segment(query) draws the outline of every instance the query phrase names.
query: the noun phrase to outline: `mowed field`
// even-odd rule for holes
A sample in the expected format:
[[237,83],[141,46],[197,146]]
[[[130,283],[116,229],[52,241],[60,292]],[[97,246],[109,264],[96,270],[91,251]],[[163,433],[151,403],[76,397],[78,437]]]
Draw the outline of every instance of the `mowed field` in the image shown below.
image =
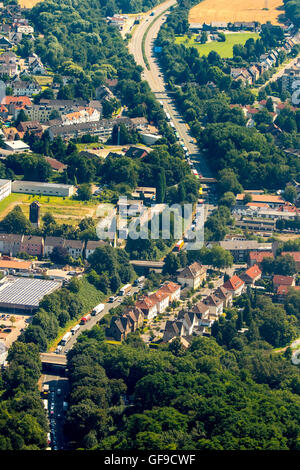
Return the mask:
[[65,223],[75,225],[77,225],[83,218],[88,217],[98,218],[96,212],[99,205],[98,201],[79,201],[68,198],[49,196],[36,196],[14,193],[7,197],[7,198],[0,202],[0,221],[17,205],[21,207],[23,212],[28,219],[29,215],[29,205],[35,200],[41,204],[41,209],[40,213],[42,217],[45,213],[50,212],[59,224]]
[[[204,0],[190,10],[189,19],[189,23],[204,23],[209,24],[213,21],[233,22],[238,21],[248,21],[246,22],[256,21],[263,24],[269,21],[273,24],[278,24],[278,16],[284,12],[276,9],[283,4],[283,0]],[[268,6],[268,10],[264,10],[267,2]]]
[[236,44],[240,44],[244,45],[249,38],[253,38],[255,40],[259,38],[259,33],[227,33],[225,42],[220,42],[212,41],[205,44],[201,44],[198,42],[194,42],[197,35],[193,35],[190,39],[186,36],[179,36],[175,38],[175,43],[182,44],[187,47],[196,47],[200,55],[207,55],[213,50],[217,52],[222,58],[233,58],[233,46]]

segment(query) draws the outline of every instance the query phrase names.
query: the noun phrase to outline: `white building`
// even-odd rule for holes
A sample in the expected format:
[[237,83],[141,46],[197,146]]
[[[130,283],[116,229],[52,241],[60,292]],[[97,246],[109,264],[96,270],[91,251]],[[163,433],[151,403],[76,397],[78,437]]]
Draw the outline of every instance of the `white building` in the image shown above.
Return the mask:
[[4,199],[11,194],[11,181],[9,180],[4,179],[0,179],[0,201]]
[[72,185],[41,182],[24,181],[20,180],[16,180],[12,182],[12,192],[20,193],[48,195],[64,197],[71,197],[75,192],[75,187]]
[[17,141],[4,141],[5,149],[18,153],[28,152],[30,151],[30,147],[27,144],[20,140],[15,140]]

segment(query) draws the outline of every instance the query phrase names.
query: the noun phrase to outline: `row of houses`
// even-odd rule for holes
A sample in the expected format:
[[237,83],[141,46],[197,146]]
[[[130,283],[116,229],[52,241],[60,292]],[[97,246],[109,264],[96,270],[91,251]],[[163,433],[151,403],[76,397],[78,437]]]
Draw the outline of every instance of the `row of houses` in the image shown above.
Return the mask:
[[[202,300],[198,302],[190,309],[181,311],[175,320],[167,320],[163,337],[163,342],[171,342],[177,337],[183,338],[188,344],[188,338],[194,334],[206,334],[206,328],[210,328],[214,322],[223,314],[223,310],[232,306],[233,298],[241,295],[246,290],[247,286],[254,286],[257,281],[261,278],[262,273],[258,266],[254,265],[246,270],[241,276],[234,275],[221,286],[217,288],[214,292]],[[189,267],[193,272],[195,263]]]
[[75,259],[82,258],[88,258],[97,248],[103,246],[106,242],[99,240],[95,241],[69,240],[59,237],[46,236],[45,239],[41,236],[0,233],[0,253],[9,256],[14,257],[21,253],[25,253],[31,256],[44,257],[48,258],[53,251],[55,247],[65,248],[68,255]]
[[135,304],[135,306],[127,308],[120,317],[114,316],[111,320],[110,326],[106,333],[108,336],[120,341],[125,340],[128,334],[143,326],[145,320],[151,320],[159,314],[164,313],[168,306],[174,301],[178,301],[180,297],[181,286],[173,282],[166,282],[155,292],[146,296],[141,297]]
[[248,67],[243,67],[231,68],[231,77],[235,80],[240,80],[246,85],[251,85],[255,83],[261,75],[272,67],[276,66],[280,52],[290,53],[293,47],[298,43],[298,39],[294,38],[287,38],[282,46],[276,48],[267,53],[261,55],[259,61],[259,62],[252,64]]

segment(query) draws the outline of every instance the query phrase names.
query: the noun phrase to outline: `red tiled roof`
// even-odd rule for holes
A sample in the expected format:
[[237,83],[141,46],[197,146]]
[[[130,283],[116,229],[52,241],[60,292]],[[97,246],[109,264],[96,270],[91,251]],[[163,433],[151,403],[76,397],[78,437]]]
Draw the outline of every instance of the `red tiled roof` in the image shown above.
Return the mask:
[[281,255],[282,256],[290,255],[294,260],[296,262],[300,262],[300,252],[282,252]]
[[31,101],[29,97],[25,96],[7,96],[3,99],[2,104],[7,105],[14,103],[17,108],[20,107],[30,106],[31,105]]
[[292,289],[298,291],[300,290],[300,286],[293,286],[280,285],[277,289],[277,294],[282,295],[287,295],[290,289]]
[[269,252],[267,252],[261,251],[263,252],[257,251],[252,251],[254,252],[250,252],[249,255],[250,260],[253,260],[257,262],[258,263],[262,262],[263,259],[268,257],[273,258],[274,258],[273,253]]
[[162,286],[159,290],[160,291],[164,291],[168,293],[175,293],[181,286],[173,282],[168,282]]
[[228,280],[224,283],[223,287],[224,287],[227,289],[236,291],[239,288],[243,285],[244,285],[244,281],[243,281],[236,275],[234,275]]
[[245,274],[249,277],[254,280],[255,279],[262,274],[262,273],[258,266],[256,264],[254,265],[245,271]]
[[293,284],[294,280],[295,279],[291,276],[274,275],[273,279],[273,283],[275,284],[287,286],[291,286]]

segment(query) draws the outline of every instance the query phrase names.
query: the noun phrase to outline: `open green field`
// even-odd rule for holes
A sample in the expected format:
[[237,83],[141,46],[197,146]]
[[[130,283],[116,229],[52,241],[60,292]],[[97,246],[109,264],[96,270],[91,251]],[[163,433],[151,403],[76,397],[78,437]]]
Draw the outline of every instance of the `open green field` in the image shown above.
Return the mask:
[[196,47],[201,55],[207,55],[213,50],[217,52],[222,58],[233,58],[233,46],[237,44],[242,44],[244,45],[249,38],[253,38],[255,40],[259,38],[259,34],[250,32],[244,32],[242,33],[230,33],[226,34],[226,42],[217,42],[215,41],[202,44],[195,42],[197,35],[194,35],[189,39],[187,35],[183,36],[177,36],[175,40],[175,44],[182,44],[188,47]]
[[76,225],[85,217],[90,217],[97,218],[96,213],[99,203],[97,200],[85,201],[79,201],[75,199],[51,196],[38,196],[14,193],[7,197],[7,198],[0,202],[0,220],[4,218],[16,205],[20,205],[25,215],[29,218],[29,205],[35,200],[41,204],[41,209],[40,213],[42,217],[45,213],[50,212],[56,220],[57,223],[64,223]]

